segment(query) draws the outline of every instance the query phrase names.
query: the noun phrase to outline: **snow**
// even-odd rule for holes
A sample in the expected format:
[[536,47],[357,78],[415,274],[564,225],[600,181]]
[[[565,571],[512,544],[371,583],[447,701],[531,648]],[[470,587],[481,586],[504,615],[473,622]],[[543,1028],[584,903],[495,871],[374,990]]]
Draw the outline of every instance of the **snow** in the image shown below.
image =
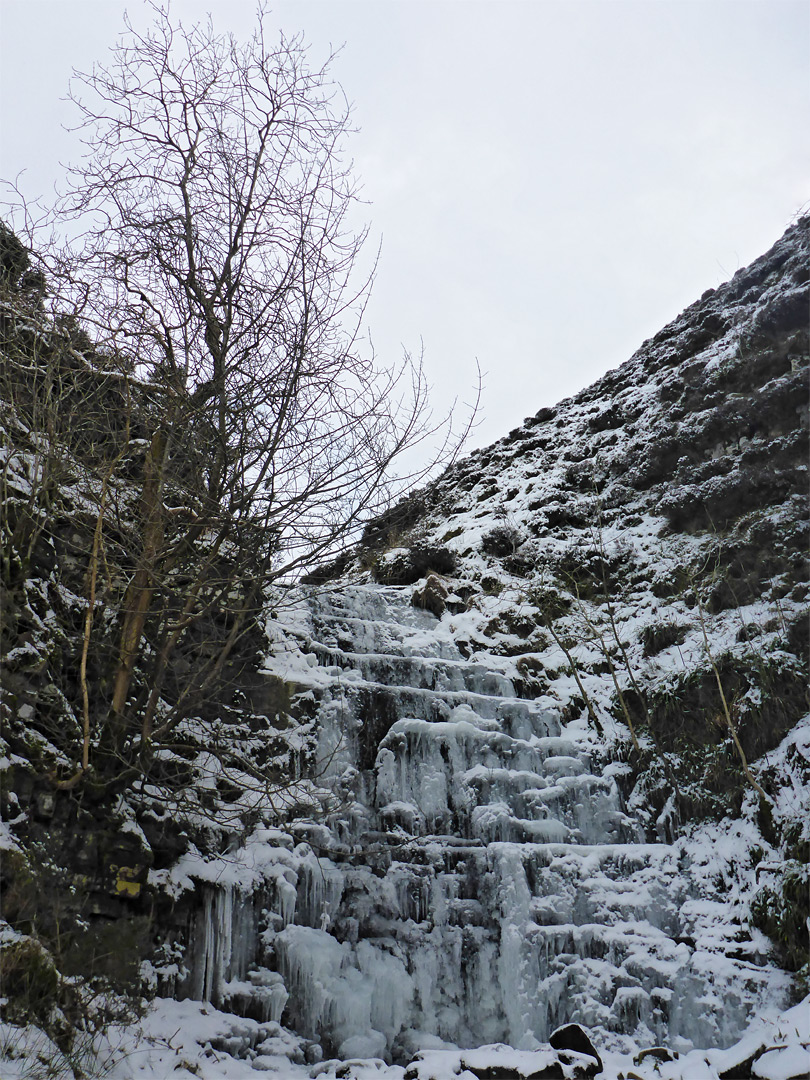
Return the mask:
[[[405,1068],[388,1064],[368,1051],[375,1049],[374,1036],[345,1042],[345,1056],[317,1061],[311,1050],[307,1061],[301,1041],[274,1023],[261,1024],[220,1011],[203,1002],[157,999],[138,1028],[114,1029],[95,1048],[96,1060],[110,1080],[166,1080],[167,1076],[201,1080],[249,1080],[262,1072],[279,1080],[333,1080],[337,1075],[354,1080],[403,1080]],[[717,1080],[722,1073],[759,1052],[751,1070],[752,1076],[767,1080],[787,1080],[806,1075],[810,1060],[810,997],[799,1005],[757,1023],[741,1041],[725,1050],[688,1050],[670,1062],[649,1056],[636,1063],[634,1052],[597,1047],[605,1069],[598,1075],[605,1080],[616,1080],[631,1073],[643,1080]],[[558,1055],[548,1047],[515,1048],[497,1043],[461,1050],[426,1033],[414,1032],[411,1043],[415,1057],[408,1075],[415,1080],[465,1080],[483,1070],[499,1068],[528,1076],[556,1063]],[[56,1047],[34,1028],[22,1030],[0,1024],[0,1045],[4,1046],[3,1080],[45,1079],[46,1067],[38,1074],[32,1063],[34,1050],[46,1061],[65,1062]],[[10,1056],[12,1043],[18,1055],[27,1050],[26,1057]],[[572,1053],[566,1063],[576,1060]]]
[[[447,595],[470,596],[467,609],[435,616],[412,606],[414,586],[378,586],[364,570],[330,588],[291,588],[274,600],[263,672],[295,688],[308,717],[288,746],[315,759],[315,773],[278,792],[254,792],[234,806],[230,846],[191,845],[172,867],[150,871],[149,884],[192,914],[152,977],[160,992],[140,1026],[108,1033],[112,1080],[163,1080],[167,1076],[233,1080],[264,1072],[272,1076],[402,1080],[407,1060],[413,1080],[449,1080],[501,1068],[526,1076],[545,1068],[571,1069],[547,1043],[560,1024],[581,1023],[603,1059],[605,1079],[713,1080],[753,1056],[752,1075],[787,1080],[808,1070],[810,999],[790,1008],[797,985],[749,917],[764,878],[779,875],[784,853],[761,833],[756,795],[748,791],[737,814],[700,821],[679,821],[673,791],[652,807],[646,778],[627,763],[631,735],[615,706],[616,688],[652,687],[676,701],[683,683],[718,659],[768,661],[786,673],[797,659],[783,649],[784,625],[806,611],[806,602],[765,581],[761,595],[730,609],[699,603],[683,569],[712,563],[720,540],[711,530],[677,533],[661,515],[662,504],[680,489],[670,474],[658,489],[632,483],[670,433],[662,396],[676,377],[717,388],[739,358],[739,339],[756,310],[739,302],[732,330],[686,360],[687,374],[672,366],[666,337],[595,388],[458,465],[435,487],[441,498],[419,525],[419,544],[449,547],[459,558]],[[773,791],[773,818],[796,831],[810,820],[810,715],[750,767]],[[522,565],[486,555],[480,539],[503,524],[513,527]],[[594,558],[625,567],[625,585],[610,592],[587,586]],[[3,1065],[4,1077],[35,1056],[37,1032],[2,1029],[26,1049]],[[676,625],[681,640],[647,656],[643,632]],[[699,409],[683,419],[683,447],[696,445],[712,410]],[[202,753],[195,765],[210,794],[216,793],[217,759]],[[636,419],[604,428],[602,420],[614,405]],[[552,507],[565,508],[574,524],[543,525]],[[663,1043],[677,1058],[665,1061],[638,1052]],[[729,450],[722,438],[701,452],[705,463]],[[408,555],[398,546],[380,557],[384,570]],[[549,628],[547,597],[566,600]],[[757,705],[755,687],[734,704]],[[0,846],[14,846],[11,831],[0,833]]]
[[[303,844],[295,852],[296,925],[289,925],[272,939],[298,1030],[328,1042],[340,1056],[389,1055],[396,1043],[426,1029],[459,1044],[487,1032],[515,1043],[546,1037],[555,1026],[578,1015],[655,1036],[666,1032],[688,1050],[691,1040],[731,1042],[757,1000],[778,1000],[788,981],[776,968],[758,969],[729,957],[728,897],[714,893],[717,876],[742,862],[757,837],[750,823],[728,823],[724,832],[708,826],[683,838],[678,846],[615,842],[616,830],[634,832],[613,779],[624,771],[616,763],[594,776],[590,754],[593,743],[582,725],[569,724],[564,738],[552,711],[502,696],[507,687],[497,681],[482,695],[478,662],[466,669],[442,623],[433,623],[433,642],[424,624],[415,626],[407,590],[359,588],[312,598],[311,641],[339,622],[341,635],[365,641],[371,652],[343,654],[359,677],[342,691],[337,713],[323,695],[322,728],[351,763],[351,741],[366,687],[381,689],[403,708],[380,742],[375,785],[362,792],[346,824],[349,838],[385,831],[386,820],[406,827],[394,862],[372,874],[365,866],[347,870],[322,856],[314,873]],[[401,860],[420,835],[449,827],[465,820],[468,840],[464,874],[486,885],[465,899],[466,882],[447,864],[449,837],[439,837],[421,850],[433,870]],[[380,680],[376,673],[393,655],[378,648],[382,640],[400,644],[411,686]],[[710,1018],[670,1015],[667,1026],[654,1017],[662,1004],[702,994]],[[235,886],[256,863],[255,855],[241,859],[236,876],[210,863],[195,871],[200,880]],[[312,686],[337,677],[339,648],[331,644],[314,649],[327,666],[312,671]],[[477,924],[460,929],[455,911],[477,920],[494,904],[500,913],[500,933]],[[428,692],[423,678],[435,686],[437,659],[462,677]],[[459,981],[464,951],[467,980],[481,979],[470,996]],[[740,980],[747,989],[726,998],[709,987],[731,987]],[[753,889],[753,875],[735,871],[740,890]],[[370,920],[362,940],[352,939],[352,927]],[[672,942],[677,933],[694,938],[694,946]],[[437,716],[432,711],[437,697],[450,706]],[[574,959],[560,967],[554,958],[567,953]],[[533,990],[545,986],[539,1007]],[[423,716],[407,715],[416,704]]]
[[[339,713],[323,694],[322,733],[333,729],[346,765],[354,761],[351,741],[367,686],[381,687],[406,709],[381,739],[374,783],[358,790],[343,831],[314,823],[301,843],[285,830],[259,825],[230,853],[207,855],[192,847],[170,869],[150,872],[151,884],[178,898],[192,891],[202,899],[184,960],[158,974],[185,1000],[157,999],[139,1031],[123,1031],[114,1080],[196,1074],[202,1080],[229,1080],[262,1072],[282,1077],[331,1076],[352,1060],[349,1075],[401,1078],[402,1067],[384,1063],[398,1052],[419,1053],[416,1076],[453,1077],[488,1063],[528,1070],[556,1059],[542,1044],[560,1023],[585,1022],[604,1057],[607,1077],[629,1067],[628,1037],[644,1045],[667,1038],[683,1055],[654,1072],[648,1058],[634,1069],[641,1076],[714,1077],[722,1067],[721,1050],[708,1062],[694,1047],[732,1045],[752,1020],[787,998],[788,977],[767,962],[768,942],[751,940],[762,955],[756,965],[729,955],[757,877],[749,853],[760,840],[751,803],[742,818],[693,827],[674,844],[643,844],[616,784],[627,768],[614,761],[596,767],[592,734],[580,723],[561,725],[548,707],[504,696],[501,682],[482,695],[477,661],[467,673],[442,623],[432,624],[439,643],[412,622],[408,592],[390,590],[373,600],[374,629],[363,618],[370,587],[358,586],[334,599],[314,599],[324,628],[337,618],[361,639],[378,646],[380,638],[427,648],[428,661],[409,651],[411,677],[421,682],[423,663],[448,663],[465,676],[464,689],[419,690],[373,679],[391,653],[368,653],[366,674],[343,692]],[[810,747],[810,717],[768,755],[764,768],[784,770]],[[787,1076],[802,1052],[797,1035],[785,1050],[769,1050],[761,1059],[762,1077]],[[386,833],[386,820],[403,831],[377,866],[364,836]],[[794,813],[807,793],[792,772],[779,813]],[[339,677],[305,662],[295,669],[323,689]],[[366,846],[363,865],[335,861],[346,841]],[[251,1002],[255,1020],[236,1015],[240,1002]],[[406,715],[416,702],[426,715]],[[701,1000],[699,1015],[684,1005]]]
[[[480,1060],[450,1048],[486,1043],[497,1063],[517,1068],[550,1053],[541,1046],[560,1023],[583,1022],[617,1071],[627,1067],[632,1048],[666,1040],[680,1052],[683,1068],[714,1068],[697,1048],[731,1046],[748,1027],[787,1001],[790,978],[769,961],[769,942],[752,930],[747,948],[755,963],[739,955],[739,932],[758,881],[750,852],[761,843],[751,799],[740,818],[689,827],[674,843],[647,844],[616,783],[628,770],[619,762],[596,763],[593,733],[577,720],[561,726],[556,709],[508,696],[498,680],[482,694],[480,661],[463,661],[444,621],[414,621],[409,590],[360,586],[311,597],[305,657],[319,656],[323,667],[280,653],[279,666],[321,691],[320,750],[332,754],[331,776],[353,787],[352,802],[337,810],[333,822],[299,829],[300,843],[281,829],[256,828],[232,853],[211,857],[192,848],[168,871],[153,872],[151,880],[175,896],[194,889],[203,901],[176,992],[213,1002],[214,1042],[257,1072],[278,1069],[279,1058],[255,1050],[282,1036],[265,1037],[261,1024],[286,1023],[307,1040],[308,1054],[325,1060],[287,1066],[331,1076],[334,1062],[358,1061],[356,1075],[401,1076],[391,1057],[422,1048],[417,1075],[456,1076]],[[354,767],[369,687],[395,703],[389,730],[381,738],[372,782]],[[804,722],[767,756],[766,768],[781,770],[810,744]],[[336,646],[317,643],[339,625],[341,638],[365,642],[372,651],[345,653],[358,677],[343,679]],[[223,1032],[222,1007],[251,999],[264,1020]],[[653,1074],[647,1059],[635,1068],[639,1076],[697,1077],[666,1062]],[[399,655],[409,659],[396,680],[382,681],[377,673]],[[807,793],[797,777],[783,812],[793,812]],[[365,852],[361,863],[343,861],[345,850]],[[456,673],[435,688],[437,670]],[[331,689],[341,680],[338,710]],[[182,1002],[199,1023],[196,1004]],[[273,913],[263,931],[261,909]]]
[[792,1078],[810,1075],[810,1049],[794,1045],[787,1047],[769,1050],[754,1062],[752,1069],[753,1075],[768,1080],[792,1080]]

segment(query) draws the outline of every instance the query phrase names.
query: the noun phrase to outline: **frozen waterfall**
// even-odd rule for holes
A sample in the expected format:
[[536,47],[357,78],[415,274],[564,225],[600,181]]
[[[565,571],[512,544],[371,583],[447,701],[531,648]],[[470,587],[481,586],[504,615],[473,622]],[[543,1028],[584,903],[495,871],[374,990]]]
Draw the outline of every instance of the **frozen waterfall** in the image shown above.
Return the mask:
[[[733,1043],[760,1002],[781,998],[788,977],[762,961],[741,926],[710,926],[712,900],[700,892],[676,846],[643,841],[642,830],[623,804],[613,765],[593,761],[593,747],[564,727],[552,700],[520,700],[508,678],[464,658],[436,618],[411,606],[411,589],[358,586],[309,597],[307,661],[296,668],[295,681],[317,697],[318,761],[340,804],[325,819],[280,845],[276,836],[253,843],[250,880],[205,884],[178,992],[259,1019],[281,1020],[334,1056],[405,1059],[436,1038],[464,1047],[500,1042],[531,1050],[567,1021],[632,1036],[640,1045],[664,1042],[677,1049]],[[277,676],[290,677],[283,656],[274,663]]]

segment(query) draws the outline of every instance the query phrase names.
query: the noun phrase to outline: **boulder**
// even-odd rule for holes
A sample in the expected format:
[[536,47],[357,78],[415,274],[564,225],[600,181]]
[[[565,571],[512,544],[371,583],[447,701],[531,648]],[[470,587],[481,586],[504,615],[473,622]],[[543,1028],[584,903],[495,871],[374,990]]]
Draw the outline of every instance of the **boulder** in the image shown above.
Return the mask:
[[753,1065],[765,1053],[766,1047],[765,1042],[752,1046],[750,1040],[744,1040],[725,1054],[722,1071],[717,1070],[720,1080],[749,1080],[753,1075]]
[[414,590],[412,598],[413,606],[430,612],[439,618],[444,614],[449,591],[444,582],[436,574],[430,573],[426,579],[423,586]]
[[580,1025],[572,1023],[556,1029],[549,1038],[549,1043],[555,1050],[562,1051],[566,1050],[593,1058],[597,1066],[594,1070],[586,1075],[595,1075],[603,1070],[603,1063],[587,1033]]
[[670,1062],[679,1059],[679,1053],[662,1046],[654,1046],[640,1051],[634,1058],[634,1064],[639,1065],[648,1057],[663,1062]]

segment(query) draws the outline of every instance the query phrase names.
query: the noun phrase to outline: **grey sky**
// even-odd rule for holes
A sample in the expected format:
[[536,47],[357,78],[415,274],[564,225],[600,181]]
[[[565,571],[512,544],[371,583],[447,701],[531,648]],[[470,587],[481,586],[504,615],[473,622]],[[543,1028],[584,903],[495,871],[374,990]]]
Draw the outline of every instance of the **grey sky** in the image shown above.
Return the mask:
[[[345,42],[332,70],[355,106],[354,158],[369,203],[365,214],[383,247],[376,288],[366,317],[379,355],[393,360],[404,345],[417,352],[422,337],[437,407],[470,395],[477,357],[486,376],[483,416],[472,445],[488,444],[539,408],[576,391],[619,362],[686,305],[766,249],[810,196],[810,8],[804,0],[333,0],[286,0],[272,5],[271,19],[288,34],[304,31],[316,62]],[[78,155],[76,143],[58,128],[72,116],[61,102],[71,69],[102,59],[121,28],[124,6],[140,26],[145,18],[143,0],[0,0],[0,174],[7,179],[24,169],[21,186],[28,196],[47,192],[59,174],[58,162]],[[212,9],[216,28],[246,34],[256,8],[252,1],[178,0],[172,11],[188,21]]]

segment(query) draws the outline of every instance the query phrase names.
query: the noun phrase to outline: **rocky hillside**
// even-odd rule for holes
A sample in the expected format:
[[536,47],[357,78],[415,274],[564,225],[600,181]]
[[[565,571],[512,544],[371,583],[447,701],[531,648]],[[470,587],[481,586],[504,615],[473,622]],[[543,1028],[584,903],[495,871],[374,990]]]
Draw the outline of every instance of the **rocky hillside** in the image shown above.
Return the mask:
[[[40,1058],[67,1076],[107,1065],[113,1076],[285,1077],[636,1076],[686,1080],[805,1075],[808,1059],[807,991],[810,864],[810,722],[806,690],[808,653],[807,483],[810,219],[802,219],[763,257],[702,298],[595,386],[530,418],[501,441],[472,455],[368,526],[359,546],[297,588],[279,588],[211,697],[156,759],[140,785],[80,792],[68,787],[58,718],[82,731],[76,689],[87,609],[88,565],[100,496],[70,450],[72,481],[38,503],[28,565],[8,566],[5,771],[6,923],[0,956],[6,981],[5,1067],[20,1076]],[[20,520],[37,445],[30,417],[20,429],[19,397],[6,401],[6,503]],[[29,369],[48,334],[28,295],[25,320],[18,296],[5,299],[6,355]],[[139,462],[132,462],[132,486],[118,488],[122,536],[139,494]]]
[[675,768],[683,812],[736,812],[743,789],[752,785],[742,764],[772,749],[806,710],[805,683],[807,650],[808,219],[801,220],[763,257],[702,298],[638,350],[632,359],[577,396],[532,416],[500,442],[474,454],[367,529],[358,561],[374,582],[410,586],[432,571],[415,600],[454,625],[457,643],[471,658],[483,654],[527,696],[550,695],[567,710],[586,708],[592,723],[610,713],[666,789]]

